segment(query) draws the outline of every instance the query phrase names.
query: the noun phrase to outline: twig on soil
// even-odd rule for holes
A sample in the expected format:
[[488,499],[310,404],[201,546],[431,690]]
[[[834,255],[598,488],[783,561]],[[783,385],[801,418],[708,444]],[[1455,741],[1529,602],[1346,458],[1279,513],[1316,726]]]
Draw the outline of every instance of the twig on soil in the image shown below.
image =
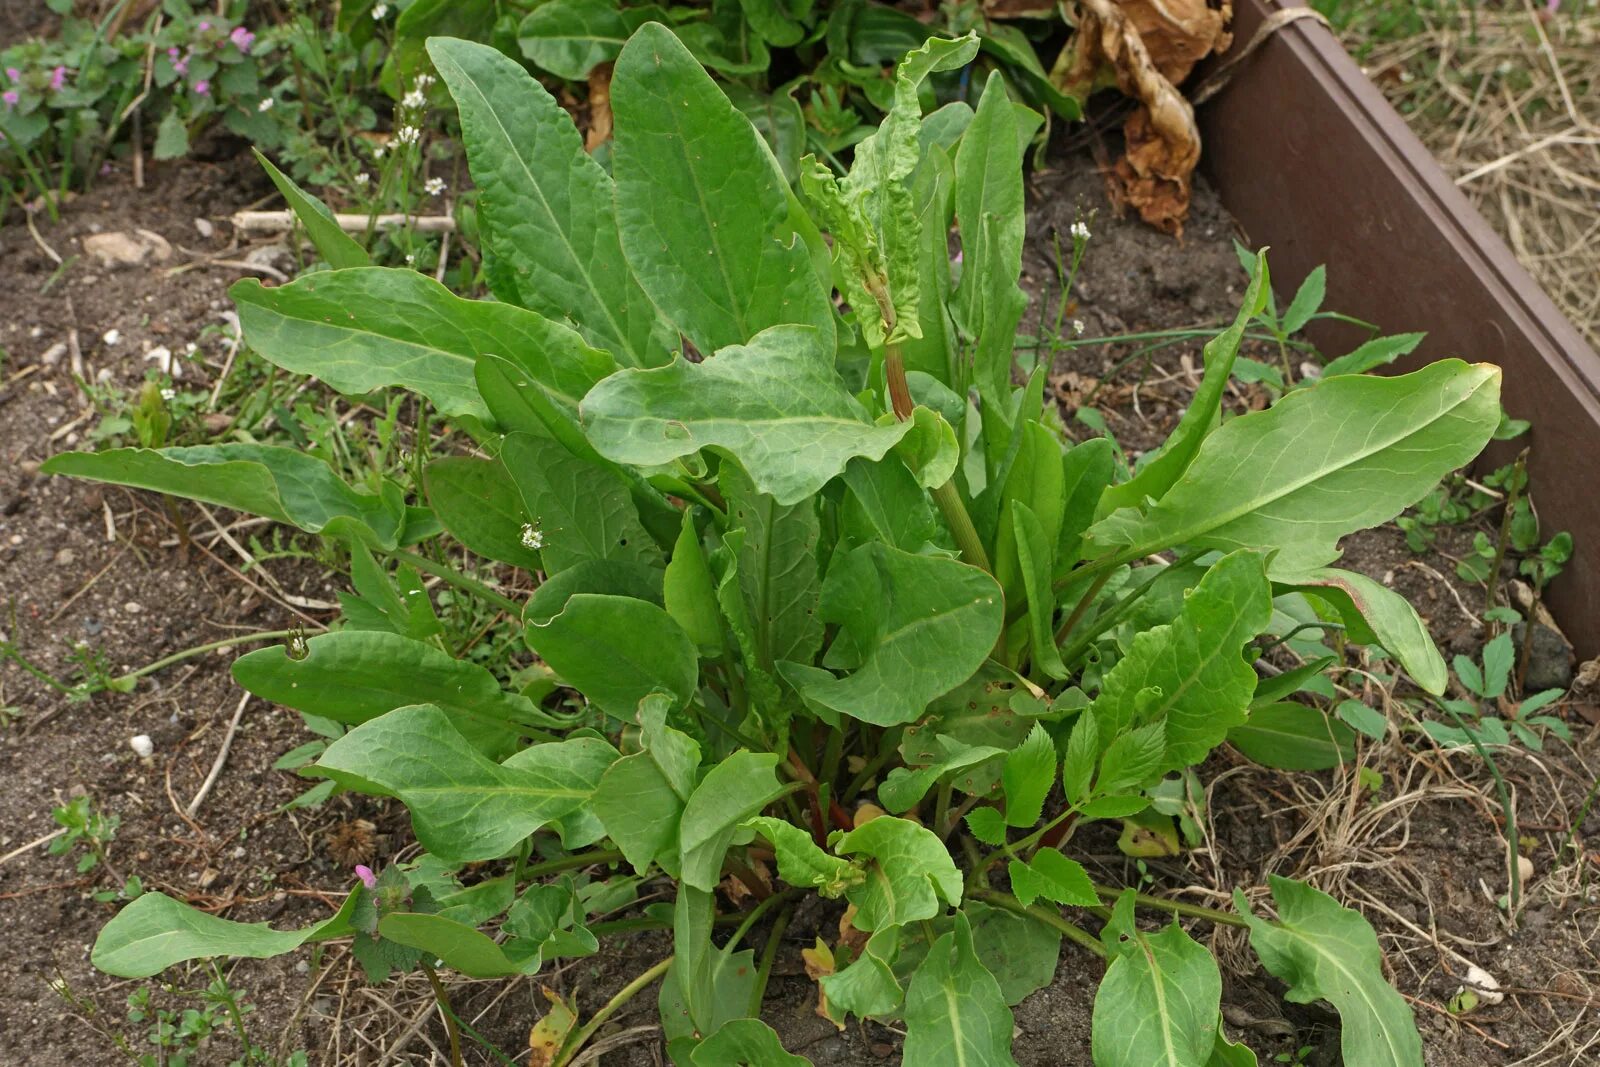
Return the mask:
[[99,571],[94,575],[76,592],[64,602],[57,609],[45,622],[45,626],[53,625],[65,612],[119,562],[126,553],[127,549],[125,548],[120,551]]
[[246,692],[239,701],[210,771],[200,788],[186,809],[187,816],[193,818],[215,784],[223,768],[240,724],[243,713],[252,694]]
[[[288,210],[260,211],[247,210],[234,213],[230,220],[237,230],[248,232],[288,232],[296,219],[293,212]],[[453,233],[456,228],[454,217],[449,215],[415,216],[393,213],[378,215],[371,220],[377,229],[408,227],[420,233]],[[340,228],[348,232],[366,232],[370,216],[357,213],[336,213],[333,217]]]
[[13,850],[0,857],[0,865],[4,864],[10,860],[59,837],[66,833],[66,827],[62,827],[48,834],[44,835]]

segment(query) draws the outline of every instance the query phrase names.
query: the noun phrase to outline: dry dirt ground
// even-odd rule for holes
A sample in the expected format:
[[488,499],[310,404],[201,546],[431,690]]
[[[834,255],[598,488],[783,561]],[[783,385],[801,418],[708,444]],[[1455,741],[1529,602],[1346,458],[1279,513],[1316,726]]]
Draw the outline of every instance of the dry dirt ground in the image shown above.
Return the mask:
[[[159,498],[37,475],[39,462],[77,444],[97,420],[77,385],[70,333],[75,330],[82,378],[130,389],[144,377],[146,348],[200,344],[179,385],[204,391],[225,362],[224,290],[237,271],[205,260],[242,257],[224,224],[203,238],[194,219],[219,220],[267,191],[250,165],[228,159],[158,168],[143,191],[118,173],[32,234],[14,212],[0,229],[0,348],[0,630],[43,672],[70,677],[79,642],[119,672],[208,641],[326,618],[333,591],[315,569],[290,560],[251,569],[198,509],[182,509],[196,543],[185,551]],[[189,660],[146,678],[135,691],[70,703],[13,661],[1,665],[0,794],[0,1062],[45,1066],[118,1061],[118,1043],[143,1052],[148,1025],[126,1020],[126,997],[149,984],[158,1004],[191,1008],[209,976],[202,967],[176,969],[160,983],[114,982],[88,967],[88,945],[117,905],[92,898],[129,877],[232,918],[300,925],[327,915],[352,879],[327,846],[341,828],[363,818],[375,825],[374,863],[392,862],[410,843],[403,812],[350,796],[309,811],[280,811],[305,783],[271,763],[308,736],[293,713],[251,700],[217,785],[192,818],[183,812],[210,770],[241,695],[226,673],[232,650]],[[1576,746],[1501,755],[1532,873],[1521,923],[1509,929],[1492,900],[1506,891],[1505,844],[1491,777],[1473,756],[1440,752],[1413,736],[1363,748],[1360,763],[1383,776],[1374,790],[1356,772],[1285,775],[1262,770],[1225,750],[1203,768],[1209,811],[1205,846],[1137,868],[1098,830],[1078,841],[1105,879],[1217,905],[1238,885],[1259,900],[1268,872],[1305,877],[1363,910],[1380,932],[1395,982],[1415,1006],[1432,1067],[1519,1063],[1569,1066],[1600,1055],[1599,858],[1562,851],[1600,760],[1592,726],[1568,707]],[[1232,224],[1202,184],[1184,245],[1114,217],[1088,155],[1071,153],[1034,179],[1027,272],[1045,321],[1054,321],[1054,242],[1080,214],[1096,211],[1093,243],[1067,317],[1083,318],[1091,337],[1231,319],[1244,284],[1231,247]],[[441,1063],[444,1035],[422,979],[367,988],[344,946],[228,967],[229,980],[252,1001],[251,1036],[274,1056],[305,1048],[313,1064]],[[1198,339],[1125,364],[1130,345],[1080,347],[1055,359],[1051,385],[1068,414],[1097,386],[1109,427],[1132,450],[1153,446],[1180,415],[1200,364]],[[452,983],[457,1009],[478,1031],[515,1056],[544,1006],[539,984],[576,993],[588,1011],[670,949],[664,934],[648,934],[529,981]],[[838,922],[833,911],[804,907],[787,930],[766,1009],[790,1048],[821,1064],[898,1062],[899,1034],[875,1023],[838,1032],[820,1018],[797,952]],[[1308,1063],[1336,1062],[1335,1018],[1318,1006],[1286,1006],[1234,930],[1193,927],[1226,961],[1228,1028],[1267,1058],[1311,1045]],[[1017,1060],[1030,1066],[1087,1067],[1090,1007],[1100,964],[1069,947],[1051,984],[1017,1008]],[[1420,572],[1392,529],[1354,540],[1350,562],[1411,594],[1453,651],[1470,651],[1481,638],[1468,619],[1484,605],[1481,590]],[[102,870],[80,877],[71,858],[24,846],[54,830],[50,809],[81,793],[122,821]],[[166,264],[109,272],[80,254],[85,235],[145,227],[175,248]],[[651,992],[615,1018],[605,1064],[660,1064]],[[1492,972],[1510,993],[1504,1003],[1458,1019],[1444,1009],[1470,963]],[[225,1032],[195,1062],[226,1063],[240,1051]],[[1347,672],[1341,683],[1383,706],[1389,695]],[[140,732],[151,735],[155,755],[143,761],[127,745]],[[1249,387],[1229,398],[1237,410],[1266,402]]]

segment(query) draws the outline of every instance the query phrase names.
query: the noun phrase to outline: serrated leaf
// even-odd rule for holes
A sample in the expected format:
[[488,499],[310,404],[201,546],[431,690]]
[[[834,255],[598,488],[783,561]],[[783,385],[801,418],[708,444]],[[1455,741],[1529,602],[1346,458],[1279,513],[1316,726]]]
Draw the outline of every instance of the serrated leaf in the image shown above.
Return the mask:
[[646,23],[630,39],[616,62],[610,88],[615,127],[613,157],[620,231],[629,264],[654,302],[702,354],[747,342],[769,327],[793,323],[812,325],[832,350],[833,307],[811,267],[808,250],[788,225],[789,193],[773,158],[746,117],[735,108],[675,34],[658,23]]
[[1335,568],[1319,568],[1290,588],[1321,597],[1339,611],[1347,640],[1360,644],[1375,644],[1388,651],[1424,690],[1435,695],[1442,695],[1448,682],[1448,672],[1444,661],[1427,628],[1409,601],[1384,585],[1363,574]]
[[1077,804],[1088,797],[1092,778],[1102,749],[1097,725],[1093,715],[1080,715],[1069,736],[1062,763],[1062,780],[1063,792],[1068,803]]
[[1099,899],[1084,868],[1055,849],[1042,848],[1030,861],[1011,860],[1007,866],[1013,895],[1024,905],[1031,905],[1034,900],[1042,898],[1060,904],[1081,907],[1093,907],[1098,905]]
[[543,622],[530,621],[525,631],[528,643],[565,682],[580,691],[591,703],[616,719],[630,720],[640,701],[656,692],[669,694],[678,707],[688,702],[698,682],[698,654],[692,640],[664,609],[655,604],[629,596],[581,593],[571,596],[560,613]]
[[971,835],[981,843],[996,847],[1006,843],[1006,824],[1003,815],[994,807],[980,807],[972,810],[964,818]]
[[682,881],[696,889],[711,892],[719,880],[724,856],[740,825],[748,821],[781,794],[774,772],[778,757],[775,753],[757,753],[741,750],[730,755],[706,774],[686,804],[680,826],[680,844],[682,860]]
[[802,690],[805,697],[839,712],[878,725],[893,725],[919,718],[931,701],[970,678],[989,656],[1004,620],[1000,590],[987,573],[952,559],[914,555],[875,542],[857,549],[833,565],[822,589],[821,616],[825,623],[838,624],[864,656],[859,668],[844,677],[807,681]]
[[965,914],[956,913],[954,929],[934,943],[907,987],[904,1014],[906,1024],[905,1061],[914,1064],[958,1064],[964,1067],[1016,1067],[1010,1052],[1013,1018],[999,984],[979,960],[973,946],[972,930]]
[[1354,732],[1344,723],[1331,719],[1318,709],[1294,702],[1280,702],[1251,709],[1247,722],[1229,729],[1227,740],[1256,763],[1279,770],[1323,770],[1353,762],[1355,754]]
[[1113,955],[1096,995],[1093,1016],[1093,1058],[1096,1067],[1206,1067],[1215,1046],[1220,1015],[1221,977],[1216,963],[1207,949],[1190,938],[1176,922],[1153,934],[1140,930],[1134,920],[1134,895],[1130,890],[1118,900],[1102,937]]
[[[367,251],[339,226],[332,213],[321,200],[308,193],[281,171],[257,149],[252,149],[256,159],[285,200],[322,258],[335,270],[370,266],[370,261]],[[168,113],[175,118],[176,111]]]
[[436,37],[428,42],[428,52],[457,102],[472,180],[482,192],[479,205],[489,246],[515,290],[496,294],[555,320],[572,323],[587,339],[628,365],[649,366],[662,362],[667,354],[656,309],[635,280],[622,254],[610,177],[586,151],[570,116],[517,62],[491,46]]
[[1207,437],[1183,476],[1147,514],[1125,507],[1092,526],[1089,537],[1102,550],[1127,545],[1118,555],[1133,558],[1177,544],[1228,551],[1243,547],[1277,550],[1270,567],[1274,577],[1291,578],[1329,563],[1338,556],[1338,541],[1344,535],[1388,520],[1431,490],[1443,476],[1476,456],[1498,425],[1500,369],[1445,359],[1409,375],[1386,378],[1340,376],[1290,394],[1273,407],[1234,418]]
[[1481,695],[1488,699],[1497,699],[1505,693],[1516,658],[1516,649],[1510,631],[1501,633],[1488,642],[1482,650],[1484,689]]
[[302,944],[350,935],[350,921],[360,894],[352,892],[334,916],[298,931],[279,931],[263,923],[240,923],[203,912],[160,893],[146,891],[120,910],[98,933],[90,959],[98,970],[123,978],[148,978],[184,960],[218,956],[262,959],[292,951]]
[[583,561],[599,559],[659,564],[662,556],[641,522],[627,484],[609,470],[585,462],[551,439],[515,432],[504,439],[500,459],[520,493],[527,520],[536,526],[542,535],[541,557],[545,570],[553,574]]
[[1273,875],[1268,880],[1280,919],[1273,923],[1254,916],[1241,892],[1235,891],[1236,908],[1249,924],[1251,945],[1267,970],[1290,985],[1285,998],[1296,1004],[1326,999],[1339,1011],[1341,1022],[1341,1049],[1344,1062],[1369,1067],[1421,1067],[1424,1054],[1411,1009],[1384,977],[1381,948],[1371,927],[1363,917],[1315,888]]
[[823,896],[831,899],[841,896],[848,888],[861,883],[865,876],[860,868],[819,848],[807,832],[784,820],[768,817],[759,817],[744,824],[759,833],[773,845],[778,865],[779,876],[790,885],[807,889],[815,889]]
[[854,457],[881,459],[907,432],[910,424],[875,425],[843,387],[819,332],[806,326],[777,326],[696,365],[680,358],[665,368],[621,371],[595,387],[582,402],[581,414],[590,439],[601,454],[616,462],[644,466],[663,464],[710,446],[735,455],[758,489],[788,506],[814,495]]
[[462,862],[499,858],[531,832],[586,805],[606,767],[617,757],[610,745],[592,737],[536,745],[522,750],[502,764],[491,761],[471,747],[439,708],[425,704],[400,708],[357,727],[330,745],[307,773],[327,777],[358,792],[395,797],[407,806],[418,841],[441,859]]
[[1006,802],[1005,818],[1008,825],[1020,828],[1032,827],[1041,817],[1044,802],[1055,782],[1057,765],[1054,741],[1041,724],[1036,722],[1024,742],[1007,755],[1002,773],[1002,780]]
[[853,922],[857,929],[870,932],[933,917],[941,912],[941,903],[958,906],[962,896],[962,879],[942,841],[930,831],[906,819],[884,815],[831,839],[831,847],[840,855],[860,855],[868,862],[866,882],[847,890],[846,897],[857,909]]

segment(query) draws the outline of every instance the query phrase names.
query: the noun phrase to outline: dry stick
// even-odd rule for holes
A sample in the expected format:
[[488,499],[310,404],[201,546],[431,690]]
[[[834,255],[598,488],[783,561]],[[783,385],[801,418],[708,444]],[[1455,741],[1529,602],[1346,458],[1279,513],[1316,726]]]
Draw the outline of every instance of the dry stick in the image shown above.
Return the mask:
[[[247,210],[234,213],[230,220],[236,229],[245,232],[279,232],[291,230],[294,220],[293,212],[286,210]],[[376,228],[384,229],[408,226],[421,233],[453,233],[456,228],[454,216],[448,215],[414,216],[393,213],[377,215],[373,221]],[[339,227],[348,232],[366,232],[368,215],[352,213],[336,213],[333,217]]]
[[61,836],[67,831],[65,826],[50,833],[40,837],[11,851],[0,857],[0,865],[4,864],[13,858],[23,854],[38,846]]
[[223,768],[247,704],[252,694],[247,692],[241,697],[210,771],[197,793],[186,808],[186,815],[193,818],[215,784]]

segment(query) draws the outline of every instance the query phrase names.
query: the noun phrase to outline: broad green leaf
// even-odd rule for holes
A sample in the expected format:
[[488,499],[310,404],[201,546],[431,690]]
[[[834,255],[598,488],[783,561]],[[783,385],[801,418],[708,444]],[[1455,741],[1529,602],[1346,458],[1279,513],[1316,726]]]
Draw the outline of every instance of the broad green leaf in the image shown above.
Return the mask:
[[1042,848],[1030,861],[1011,860],[1008,865],[1012,893],[1023,905],[1031,905],[1034,900],[1042,898],[1056,903],[1079,907],[1094,907],[1100,902],[1088,874],[1080,864],[1053,848]]
[[615,60],[629,36],[646,22],[664,19],[664,12],[652,5],[621,8],[615,0],[550,0],[533,8],[521,22],[517,32],[518,43],[524,56],[536,66],[566,81],[583,81],[597,65]]
[[520,493],[527,518],[542,534],[541,558],[545,569],[552,574],[586,560],[601,559],[658,564],[662,556],[640,520],[627,484],[610,470],[585,462],[551,439],[516,432],[505,437],[500,459]]
[[1006,1003],[1015,1006],[1032,993],[1052,983],[1060,961],[1061,932],[1040,922],[1006,910],[972,902],[962,909],[973,927],[973,941],[979,960],[998,982]]
[[801,325],[770,328],[747,343],[728,347],[698,365],[681,358],[664,368],[620,371],[595,387],[582,402],[581,413],[588,435],[601,454],[616,462],[641,466],[663,464],[710,446],[734,455],[760,491],[772,496],[782,505],[793,505],[815,494],[856,456],[879,460],[909,431],[908,422],[877,426],[844,387],[822,334]]
[[501,764],[488,760],[468,743],[439,708],[425,704],[401,708],[364,723],[330,745],[307,773],[328,777],[355,791],[396,797],[408,808],[419,843],[444,860],[465,862],[498,858],[535,830],[586,805],[606,767],[617,757],[614,748],[595,738],[580,738],[531,746]]
[[713,945],[711,935],[714,906],[712,893],[680,883],[674,911],[674,960],[663,981],[658,1000],[662,1029],[675,1063],[684,1063],[687,1057],[678,1053],[686,1045],[692,1046],[699,1035],[714,1033],[731,1020],[749,1017],[757,973],[753,952],[720,950]]
[[528,643],[566,684],[580,691],[590,702],[614,718],[631,720],[641,700],[655,692],[669,694],[678,707],[686,703],[695,691],[698,678],[698,656],[693,641],[661,606],[629,596],[582,593],[571,596],[561,611],[546,621],[531,621],[525,630]]
[[694,508],[685,508],[680,533],[664,575],[664,606],[705,655],[715,655],[722,650],[724,643],[720,609],[716,596],[715,584],[694,519]]
[[903,813],[918,804],[935,783],[948,777],[963,792],[980,795],[988,792],[992,782],[992,773],[963,777],[959,773],[992,762],[1000,763],[1006,755],[1006,750],[987,746],[970,746],[948,737],[935,737],[940,752],[931,765],[908,768],[902,767],[891,770],[878,789],[878,799],[886,810],[895,814]]
[[646,23],[631,37],[617,61],[610,88],[615,128],[613,160],[622,245],[639,280],[665,314],[703,355],[747,342],[768,327],[795,322],[814,326],[831,354],[833,322],[832,304],[811,268],[806,244],[795,240],[788,221],[788,191],[781,172],[748,119],[735,108],[674,33],[658,23]]
[[696,1047],[690,1057],[692,1067],[808,1067],[810,1061],[787,1052],[773,1028],[757,1019],[730,1019]]
[[340,723],[358,725],[405,706],[422,702],[437,706],[464,738],[485,755],[499,759],[513,752],[523,723],[541,727],[562,725],[521,694],[507,692],[486,668],[468,660],[458,660],[431,644],[387,632],[344,630],[314,636],[305,641],[305,656],[295,660],[283,646],[259,649],[235,659],[232,666],[233,677],[240,685],[262,699]]
[[823,641],[823,624],[817,614],[820,596],[817,553],[820,530],[816,501],[808,498],[788,506],[758,491],[736,464],[723,464],[719,485],[727,504],[729,526],[745,533],[737,549],[737,577],[752,630],[758,666],[771,673],[778,661],[812,663]]
[[326,462],[293,448],[247,444],[228,444],[159,449],[123,448],[100,452],[62,452],[46,460],[41,469],[47,474],[61,474],[151,490],[247,512],[332,537],[359,536],[380,548],[394,548],[400,537],[405,514],[398,489],[389,485],[383,497],[361,492],[342,482]]
[[1348,354],[1330,361],[1322,368],[1321,378],[1328,378],[1345,374],[1363,373],[1391,363],[1414,350],[1427,336],[1423,333],[1407,333],[1373,339],[1364,343]]
[[965,914],[956,913],[954,929],[935,942],[907,988],[904,1013],[906,1028],[904,1061],[913,1064],[945,1064],[966,1067],[1016,1067],[1010,1052],[1013,1018],[998,982],[980,961],[974,949],[972,930]]
[[444,528],[473,553],[532,572],[541,568],[539,553],[525,543],[523,528],[529,519],[516,486],[499,460],[459,456],[445,456],[428,463],[424,478],[429,502]]
[[1408,375],[1394,377],[1340,376],[1289,395],[1271,408],[1237,417],[1207,437],[1180,481],[1146,514],[1125,507],[1091,527],[1090,537],[1103,550],[1127,545],[1118,555],[1133,558],[1177,544],[1228,551],[1242,546],[1277,550],[1270,566],[1274,577],[1293,577],[1336,559],[1341,536],[1388,520],[1431,490],[1443,476],[1475,457],[1498,425],[1500,370],[1446,359]]
[[1125,731],[1148,724],[1164,724],[1167,748],[1162,766],[1174,768],[1198,764],[1223,738],[1229,728],[1244,721],[1257,676],[1240,654],[1245,643],[1265,629],[1271,617],[1271,596],[1260,554],[1237,551],[1214,564],[1184,602],[1182,612],[1174,622],[1135,634],[1127,653],[1107,675],[1089,713],[1095,718],[1101,743],[1106,746]]
[[258,149],[252,149],[256,158],[286,201],[323,259],[335,270],[370,266],[370,259],[365,249],[341,229],[331,212],[322,201],[305,191],[274,165]]
[[858,457],[849,461],[842,477],[849,491],[842,505],[841,521],[847,540],[858,544],[873,540],[880,540],[896,548],[915,554],[942,535],[928,494],[902,462],[892,457],[876,463]]
[[664,575],[661,570],[638,562],[619,560],[586,560],[549,577],[534,590],[524,607],[523,622],[531,626],[542,626],[561,613],[570,599],[579,593],[598,594],[636,598],[659,606],[663,604]]
[[836,711],[878,725],[893,725],[919,718],[931,701],[970,678],[989,656],[1004,620],[1000,591],[989,574],[952,559],[913,555],[876,542],[857,549],[833,566],[823,586],[821,612],[824,623],[838,624],[865,656],[859,668],[841,678],[815,680],[804,685],[803,696]]
[[1054,741],[1041,724],[1036,722],[1024,742],[1006,756],[1002,777],[1006,803],[1005,817],[1008,825],[1020,828],[1031,827],[1040,820],[1044,802],[1055,782],[1057,763]]
[[1337,721],[1315,708],[1292,702],[1281,702],[1253,708],[1246,722],[1228,730],[1227,740],[1253,761],[1278,770],[1322,770],[1350,763],[1355,757],[1355,733],[1342,722]]
[[[1180,421],[1154,458],[1150,459],[1129,482],[1106,489],[1097,506],[1096,517],[1107,516],[1122,508],[1142,508],[1147,498],[1162,500],[1194,461],[1206,439],[1218,426],[1222,401],[1244,333],[1252,319],[1263,309],[1271,289],[1265,251],[1259,254],[1240,309],[1232,326],[1204,345],[1203,356],[1205,370],[1202,381]],[[1277,458],[1275,452],[1262,461],[1266,464]]]
[[1222,1031],[1219,1020],[1217,1039],[1210,1059],[1206,1063],[1206,1067],[1258,1067],[1258,1061],[1254,1052],[1244,1044],[1229,1041]]
[[1448,681],[1447,667],[1428,630],[1409,601],[1381,583],[1365,575],[1336,568],[1322,568],[1312,572],[1292,587],[1300,592],[1313,594],[1325,600],[1339,611],[1347,639],[1355,643],[1378,645],[1390,654],[1425,691],[1442,696]]
[[634,278],[621,252],[611,179],[585,149],[569,114],[516,61],[485,44],[437,38],[428,42],[428,52],[457,102],[471,174],[480,192],[479,209],[490,249],[513,281],[515,291],[497,296],[576,327],[590,342],[613,353],[623,364],[648,366],[662,362],[666,355],[657,311]]
[[1033,565],[1048,570],[1053,566],[1054,554],[1061,536],[1061,526],[1066,499],[1064,479],[1065,471],[1060,444],[1054,434],[1038,422],[1022,421],[1016,432],[1016,452],[996,502],[998,524],[995,539],[995,576],[1006,592],[1008,603],[1021,603],[1024,595],[1023,569],[1020,564],[1012,502],[1023,502],[1038,522],[1038,541]]
[[765,141],[778,164],[785,181],[792,185],[798,181],[800,159],[807,142],[807,127],[804,114],[798,102],[784,89],[769,93],[755,91],[729,81],[722,85],[730,100],[746,117]]
[[904,990],[893,968],[900,950],[900,927],[887,927],[871,934],[856,960],[837,973],[823,977],[818,983],[828,1000],[831,1017],[841,1022],[846,1012],[862,1018],[887,1015],[900,1006],[904,996]]
[[426,397],[444,415],[489,416],[474,381],[474,362],[489,352],[511,359],[570,411],[584,393],[613,368],[610,357],[587,346],[575,332],[536,313],[509,304],[458,298],[433,279],[411,270],[368,267],[355,269],[317,272],[269,290],[253,279],[238,282],[229,291],[237,306],[246,342],[267,360],[292,372],[315,376],[342,394],[362,395],[384,387],[400,386]]
[[192,959],[223,956],[262,959],[291,951],[303,944],[351,934],[350,921],[359,893],[350,894],[335,916],[297,931],[277,931],[265,923],[240,923],[204,912],[159,893],[146,891],[123,908],[99,931],[90,960],[100,971],[123,978],[150,978],[173,964]]
[[1062,661],[1055,639],[1054,617],[1056,602],[1051,579],[1052,566],[1055,546],[1045,528],[1029,506],[1018,498],[1011,501],[1011,525],[1015,555],[1025,598],[1033,666],[1049,678],[1064,680],[1069,673]]
[[654,861],[671,873],[677,871],[679,823],[684,807],[693,791],[700,761],[700,749],[691,737],[665,724],[668,707],[665,698],[654,696],[640,702],[641,751],[624,756],[609,767],[599,781],[589,806],[628,861],[642,875]]
[[852,922],[858,930],[875,931],[933,917],[941,912],[941,902],[958,907],[962,893],[962,879],[942,841],[930,831],[906,819],[881,815],[846,833],[838,833],[829,841],[837,854],[862,856],[866,861],[866,881],[846,891],[846,897],[858,910]]
[[1073,446],[1063,458],[1064,477],[1063,484],[1064,502],[1062,520],[1054,570],[1054,577],[1065,577],[1081,558],[1083,544],[1083,535],[1093,522],[1099,500],[1113,478],[1115,459],[1111,439],[1104,437],[1096,437]]
[[919,405],[913,409],[912,428],[896,445],[897,452],[920,486],[931,489],[938,488],[950,480],[959,461],[960,449],[952,426],[940,413],[928,407]]
[[1268,971],[1288,984],[1287,1000],[1303,1004],[1326,999],[1339,1011],[1341,1022],[1341,1049],[1344,1063],[1373,1067],[1419,1067],[1423,1062],[1422,1043],[1409,1005],[1385,980],[1380,945],[1371,927],[1359,913],[1339,905],[1334,898],[1300,882],[1269,875],[1270,889],[1280,917],[1275,923],[1254,916],[1241,892],[1235,890],[1236,908],[1250,925],[1250,944]]
[[[464,975],[475,978],[494,978],[526,973],[523,966],[509,958],[498,943],[472,926],[435,914],[392,912],[379,919],[378,930],[381,937],[423,951]],[[531,961],[535,970],[542,961],[536,955]]]
[[817,846],[807,832],[787,821],[770,817],[759,817],[744,824],[767,839],[776,853],[779,877],[790,885],[806,889],[816,889],[822,896],[832,899],[843,895],[846,890],[861,883],[865,876],[861,869],[848,861],[828,853]]
[[773,753],[758,753],[741,750],[730,755],[707,773],[688,800],[680,823],[680,845],[682,860],[682,881],[694,888],[710,892],[718,883],[725,853],[742,824],[747,822],[781,794],[774,772],[779,757]]
[[1153,934],[1140,930],[1134,919],[1134,894],[1129,890],[1118,900],[1102,937],[1113,956],[1094,1000],[1092,1052],[1095,1067],[1206,1067],[1213,1053],[1220,1016],[1221,975],[1208,949],[1191,939],[1176,922]]

